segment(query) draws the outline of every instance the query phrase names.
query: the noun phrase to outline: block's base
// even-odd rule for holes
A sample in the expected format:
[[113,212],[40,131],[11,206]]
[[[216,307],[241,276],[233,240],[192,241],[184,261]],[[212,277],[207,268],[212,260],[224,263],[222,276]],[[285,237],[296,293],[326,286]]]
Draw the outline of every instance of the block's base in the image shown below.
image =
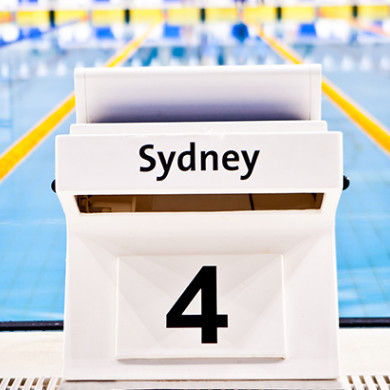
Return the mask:
[[231,389],[288,390],[341,390],[345,388],[341,380],[261,380],[239,381],[210,381],[201,380],[197,381],[63,381],[59,390],[106,390],[161,389],[222,389],[227,390]]

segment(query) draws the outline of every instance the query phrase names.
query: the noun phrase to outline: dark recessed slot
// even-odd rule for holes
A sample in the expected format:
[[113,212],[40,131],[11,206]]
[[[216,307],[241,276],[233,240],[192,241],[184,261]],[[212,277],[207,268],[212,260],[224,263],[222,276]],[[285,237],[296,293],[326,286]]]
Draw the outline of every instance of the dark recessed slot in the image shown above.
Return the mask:
[[293,210],[316,209],[320,209],[322,204],[324,193],[288,193],[286,194],[252,194],[251,196],[253,200],[253,210]]
[[285,194],[187,194],[165,195],[78,195],[75,197],[78,206],[81,213],[100,213],[123,212],[183,212],[226,211],[265,210],[291,210],[320,209],[323,199],[324,193],[289,193]]

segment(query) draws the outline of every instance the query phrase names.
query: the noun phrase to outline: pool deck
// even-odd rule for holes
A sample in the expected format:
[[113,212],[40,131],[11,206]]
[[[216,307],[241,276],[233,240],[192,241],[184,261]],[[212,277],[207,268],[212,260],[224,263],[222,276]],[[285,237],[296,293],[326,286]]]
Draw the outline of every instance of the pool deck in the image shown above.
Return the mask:
[[[0,378],[27,377],[61,377],[63,359],[62,355],[63,343],[63,332],[47,331],[49,332],[6,332],[0,333]],[[390,371],[390,328],[366,329],[340,329],[340,368],[342,376],[365,375],[387,375]]]

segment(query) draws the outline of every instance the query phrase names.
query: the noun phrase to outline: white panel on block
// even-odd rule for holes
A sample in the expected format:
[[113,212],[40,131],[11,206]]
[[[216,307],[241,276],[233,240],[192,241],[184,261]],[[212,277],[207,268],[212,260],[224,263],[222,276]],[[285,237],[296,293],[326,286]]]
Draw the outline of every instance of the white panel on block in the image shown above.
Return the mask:
[[[283,261],[282,256],[273,254],[235,254],[201,256],[189,255],[159,256],[134,256],[118,258],[116,358],[121,359],[209,358],[272,358],[281,359],[286,357],[284,305]],[[172,323],[167,322],[168,312],[175,310],[184,302],[179,313],[172,313]],[[191,320],[188,315],[195,315]]]
[[[148,134],[95,135],[57,136],[57,153],[61,158],[56,167],[58,190],[72,190],[93,193],[139,193],[152,191],[162,193],[209,192],[240,192],[261,190],[272,188],[278,192],[284,189],[305,189],[309,192],[316,188],[327,188],[342,185],[341,134],[336,132],[327,133],[323,132],[313,133],[300,132],[292,133],[239,133],[239,123],[231,126],[238,129],[236,133],[190,134],[170,134],[157,136]],[[210,152],[215,155],[206,157]]]
[[312,65],[284,65],[235,67],[229,66],[175,67],[104,69],[76,69],[75,76],[76,110],[78,123],[152,122],[229,121],[270,120],[319,120],[321,116],[321,66]]

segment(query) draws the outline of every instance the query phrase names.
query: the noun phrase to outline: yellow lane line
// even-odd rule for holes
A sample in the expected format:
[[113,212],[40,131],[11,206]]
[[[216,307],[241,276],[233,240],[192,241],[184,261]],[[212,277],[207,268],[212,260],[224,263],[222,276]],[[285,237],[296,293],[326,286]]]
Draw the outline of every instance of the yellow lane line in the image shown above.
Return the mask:
[[390,130],[383,124],[360,106],[347,95],[345,94],[329,81],[323,78],[322,87],[323,92],[345,113],[378,144],[386,151],[390,154]]
[[[14,168],[24,160],[60,123],[71,113],[75,106],[75,95],[72,93],[40,121],[29,130],[3,153],[0,157],[0,182],[9,174],[12,172]],[[154,27],[162,22],[158,21],[150,26],[143,35],[130,41],[124,48],[107,61],[105,67],[112,67],[119,66],[125,62],[140,46],[146,39]]]
[[75,97],[73,92],[62,102],[17,141],[0,156],[0,182],[48,135],[60,122],[68,116],[75,106]]
[[144,34],[137,38],[129,42],[122,50],[107,61],[105,65],[107,67],[113,67],[122,65],[139,47],[143,43],[154,28],[162,23],[163,19],[162,18],[151,24]]
[[[390,130],[383,124],[371,115],[356,102],[343,92],[327,79],[323,76],[322,81],[322,92],[335,104],[384,150],[390,154]],[[257,29],[258,35],[276,52],[285,59],[295,64],[303,64],[304,60],[289,47],[285,45],[277,39],[266,35],[262,28],[250,23],[249,24]]]

